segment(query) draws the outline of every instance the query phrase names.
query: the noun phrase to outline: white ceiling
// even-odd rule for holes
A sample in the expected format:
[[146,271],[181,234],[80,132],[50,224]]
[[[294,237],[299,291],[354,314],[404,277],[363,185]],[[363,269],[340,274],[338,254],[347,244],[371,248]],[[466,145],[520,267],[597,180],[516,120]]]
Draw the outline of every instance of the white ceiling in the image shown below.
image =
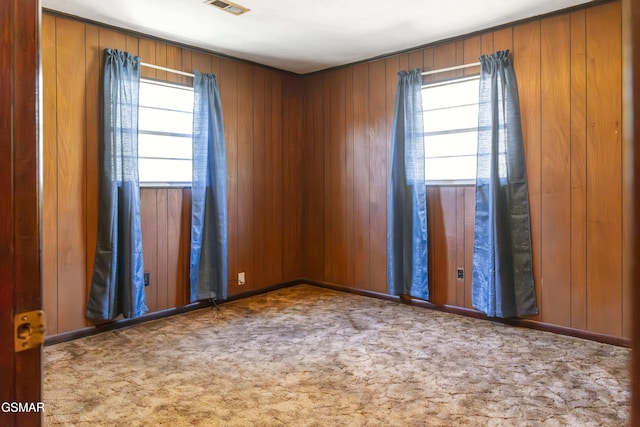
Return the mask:
[[426,44],[584,3],[591,0],[314,0],[233,0],[251,11],[238,17],[198,0],[42,0],[42,7],[119,27],[302,74],[350,63]]

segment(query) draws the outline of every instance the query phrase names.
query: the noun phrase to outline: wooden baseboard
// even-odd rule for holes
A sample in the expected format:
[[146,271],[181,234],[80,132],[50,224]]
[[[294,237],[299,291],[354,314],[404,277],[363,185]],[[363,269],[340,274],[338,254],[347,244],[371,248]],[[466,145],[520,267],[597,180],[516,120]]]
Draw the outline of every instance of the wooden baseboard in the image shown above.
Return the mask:
[[131,326],[150,321],[155,320],[212,306],[213,304],[207,300],[198,302],[179,307],[167,309],[146,314],[139,317],[109,321],[92,326],[87,327],[46,337],[44,345],[46,346],[56,344],[113,330]]
[[[500,323],[518,327],[522,327],[564,335],[629,348],[631,347],[631,340],[624,338],[571,328],[525,319],[508,319],[490,318],[475,310],[462,307],[436,304],[405,295],[397,296],[339,285],[334,283],[314,280],[305,278],[301,278],[259,289],[240,293],[229,296],[226,300],[217,302],[218,306],[229,302],[301,284],[307,284],[333,290],[406,304]],[[180,307],[150,313],[136,318],[118,320],[55,335],[46,337],[44,345],[51,345],[134,325],[212,306],[210,301],[201,301]]]
[[430,302],[405,295],[399,297],[363,290],[351,288],[330,283],[311,280],[304,280],[303,282],[313,285],[349,293],[400,302],[405,304],[412,305],[434,310],[466,316],[500,323],[518,327],[522,327],[564,335],[603,343],[627,348],[631,348],[631,340],[626,338],[614,336],[572,328],[526,319],[511,319],[491,318],[476,310],[457,306],[435,304]]
[[[109,331],[131,326],[146,322],[160,319],[196,310],[213,306],[214,304],[209,301],[200,301],[179,307],[167,309],[146,314],[137,318],[123,319],[109,321],[84,328],[45,337],[45,346],[56,344]],[[280,283],[264,288],[240,293],[229,296],[225,301],[216,301],[216,305],[222,305],[228,302],[245,298],[300,284],[305,282],[299,280]]]

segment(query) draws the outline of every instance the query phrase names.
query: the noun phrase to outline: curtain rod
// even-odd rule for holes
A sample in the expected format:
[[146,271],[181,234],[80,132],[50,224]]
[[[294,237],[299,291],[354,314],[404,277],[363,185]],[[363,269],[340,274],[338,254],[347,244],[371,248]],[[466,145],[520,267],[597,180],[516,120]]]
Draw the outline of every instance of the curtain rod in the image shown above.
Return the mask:
[[481,65],[480,61],[475,63],[473,63],[462,65],[439,69],[422,72],[422,75],[429,75],[444,72],[450,71],[472,67]]
[[164,67],[146,63],[140,61],[140,65],[146,67],[164,71],[168,72],[182,75],[190,77],[195,77],[194,74],[177,70]]

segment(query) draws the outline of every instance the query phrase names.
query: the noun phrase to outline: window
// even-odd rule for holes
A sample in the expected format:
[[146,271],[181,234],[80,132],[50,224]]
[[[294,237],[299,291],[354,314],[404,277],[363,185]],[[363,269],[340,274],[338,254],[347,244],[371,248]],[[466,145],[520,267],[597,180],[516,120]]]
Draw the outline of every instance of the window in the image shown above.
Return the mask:
[[181,185],[190,184],[192,180],[192,140],[193,106],[193,88],[163,82],[141,79],[140,88],[138,157],[139,178],[141,185]]
[[462,78],[424,85],[422,90],[424,127],[425,137],[425,172],[428,184],[458,184],[473,183],[476,177],[479,82],[479,76],[469,76]]

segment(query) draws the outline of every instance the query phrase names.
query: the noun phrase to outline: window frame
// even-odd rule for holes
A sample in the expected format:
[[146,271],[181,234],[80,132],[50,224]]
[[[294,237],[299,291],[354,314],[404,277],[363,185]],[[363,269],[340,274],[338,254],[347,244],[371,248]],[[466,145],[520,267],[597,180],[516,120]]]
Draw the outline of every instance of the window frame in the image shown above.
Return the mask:
[[[143,181],[139,179],[139,188],[192,188],[192,178],[188,181]],[[189,138],[184,134],[180,133],[157,131],[141,131],[138,126],[138,174],[140,179],[140,159],[145,159],[150,157],[140,155],[140,134],[174,137],[181,137],[190,140],[191,147],[193,147],[193,128],[191,131],[191,137]],[[145,77],[140,77],[140,83],[159,85],[182,90],[187,90],[193,92],[193,85],[167,81]],[[188,160],[193,162],[193,157],[188,159],[178,158],[166,158],[169,160]],[[148,108],[148,106],[141,106],[139,101],[138,116],[141,108]],[[191,120],[193,123],[193,104],[191,110]],[[173,110],[177,112],[182,110]],[[172,110],[164,109],[168,111]]]
[[[461,83],[465,81],[475,80],[480,81],[480,73],[459,76],[432,81],[422,84],[421,88],[423,97],[424,99],[424,90],[430,87],[437,87],[455,83],[458,81]],[[425,182],[426,186],[450,187],[455,186],[475,186],[477,180],[475,179],[439,179],[433,180],[427,179]],[[426,146],[426,140],[425,143],[425,163],[427,159]],[[477,144],[476,146],[476,152],[475,157],[476,165],[477,167]],[[477,104],[479,107],[479,90],[478,92]],[[424,131],[425,139],[429,132]],[[465,157],[463,156],[450,156],[453,157]],[[476,130],[478,129],[476,120]],[[423,115],[425,110],[423,106]],[[441,131],[444,133],[447,131]]]

